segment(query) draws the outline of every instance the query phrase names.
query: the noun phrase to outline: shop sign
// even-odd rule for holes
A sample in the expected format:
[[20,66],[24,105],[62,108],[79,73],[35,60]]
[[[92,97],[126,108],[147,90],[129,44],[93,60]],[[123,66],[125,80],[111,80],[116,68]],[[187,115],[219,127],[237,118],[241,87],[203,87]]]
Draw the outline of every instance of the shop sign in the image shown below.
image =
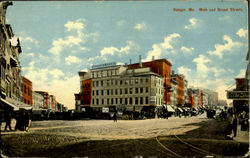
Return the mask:
[[102,109],[102,113],[109,113],[109,108],[107,107],[103,107]]
[[228,99],[239,100],[248,100],[249,98],[249,91],[228,91],[227,93],[227,97]]
[[151,96],[151,100],[150,98],[151,102],[152,103],[156,103],[156,96]]

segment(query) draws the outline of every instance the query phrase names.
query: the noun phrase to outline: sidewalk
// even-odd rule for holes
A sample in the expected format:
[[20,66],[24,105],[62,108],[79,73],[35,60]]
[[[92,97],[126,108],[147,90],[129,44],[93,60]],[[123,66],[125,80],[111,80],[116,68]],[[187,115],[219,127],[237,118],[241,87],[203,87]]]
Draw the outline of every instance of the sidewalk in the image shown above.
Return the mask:
[[249,143],[249,132],[247,131],[241,131],[241,127],[239,124],[237,127],[237,136],[232,138],[234,139],[232,140],[234,140],[241,143]]

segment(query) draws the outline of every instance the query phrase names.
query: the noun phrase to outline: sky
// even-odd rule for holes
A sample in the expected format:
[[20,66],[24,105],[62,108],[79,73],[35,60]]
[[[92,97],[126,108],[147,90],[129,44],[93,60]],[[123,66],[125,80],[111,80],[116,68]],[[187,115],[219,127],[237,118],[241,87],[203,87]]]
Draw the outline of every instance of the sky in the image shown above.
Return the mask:
[[[219,92],[219,99],[226,99],[226,90],[235,84],[235,77],[244,77],[247,66],[246,56],[248,49],[248,26],[247,7],[244,1],[187,1],[183,2],[169,1],[125,1],[121,2],[113,1],[98,2],[86,1],[77,1],[69,2],[57,1],[21,2],[13,1],[13,5],[8,7],[6,18],[7,23],[11,24],[15,36],[19,38],[21,43],[22,51],[19,58],[22,69],[22,75],[33,81],[33,90],[38,90],[47,91],[51,94],[56,96],[57,101],[62,103],[69,108],[74,108],[75,103],[74,98],[74,93],[79,93],[80,89],[80,84],[78,72],[88,70],[91,66],[105,63],[114,62],[121,64],[129,63],[131,58],[133,63],[138,63],[140,54],[143,61],[151,61],[153,55],[155,59],[167,58],[172,64],[172,69],[177,73],[184,74],[190,86],[206,88]],[[232,12],[230,8],[238,9]],[[200,7],[205,11],[199,11]],[[194,9],[189,12],[189,8]],[[223,11],[220,9],[228,9]]]

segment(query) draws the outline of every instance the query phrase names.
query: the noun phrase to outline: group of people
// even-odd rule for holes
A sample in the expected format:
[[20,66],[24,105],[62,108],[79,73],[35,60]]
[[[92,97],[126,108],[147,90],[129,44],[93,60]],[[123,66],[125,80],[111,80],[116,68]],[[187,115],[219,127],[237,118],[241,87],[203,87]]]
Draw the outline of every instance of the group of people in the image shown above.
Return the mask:
[[[24,111],[25,112],[21,112],[17,113],[16,118],[15,116],[16,121],[15,130],[28,131],[29,126],[30,122],[30,118],[29,113]],[[12,114],[11,113],[7,113],[5,116],[5,123],[6,121],[5,127],[5,131],[7,131],[8,127],[10,131],[12,131],[11,122],[12,118]]]
[[240,112],[242,113],[231,112],[223,111],[223,109],[220,115],[220,118],[223,120],[229,120],[229,124],[227,129],[228,131],[227,133],[231,134],[229,135],[233,134],[232,137],[236,137],[237,135],[237,126],[240,125],[240,130],[243,131],[248,131],[249,133],[249,120],[248,122],[249,117],[249,113],[245,111]]

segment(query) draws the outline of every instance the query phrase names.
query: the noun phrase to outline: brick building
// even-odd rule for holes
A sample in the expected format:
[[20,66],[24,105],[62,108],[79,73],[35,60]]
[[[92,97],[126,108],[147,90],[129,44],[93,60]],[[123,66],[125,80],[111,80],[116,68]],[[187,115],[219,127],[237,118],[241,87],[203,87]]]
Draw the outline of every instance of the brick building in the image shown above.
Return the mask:
[[170,93],[171,86],[171,81],[170,83],[171,75],[171,68],[172,64],[166,59],[157,59],[159,60],[155,60],[147,62],[131,64],[128,65],[128,69],[133,69],[143,67],[150,67],[152,72],[158,74],[164,78],[164,98],[163,103],[166,104],[171,104],[171,91]]
[[33,100],[32,89],[32,82],[28,79],[26,77],[22,76],[22,100],[24,103],[32,106],[33,105],[33,101],[31,100]]

